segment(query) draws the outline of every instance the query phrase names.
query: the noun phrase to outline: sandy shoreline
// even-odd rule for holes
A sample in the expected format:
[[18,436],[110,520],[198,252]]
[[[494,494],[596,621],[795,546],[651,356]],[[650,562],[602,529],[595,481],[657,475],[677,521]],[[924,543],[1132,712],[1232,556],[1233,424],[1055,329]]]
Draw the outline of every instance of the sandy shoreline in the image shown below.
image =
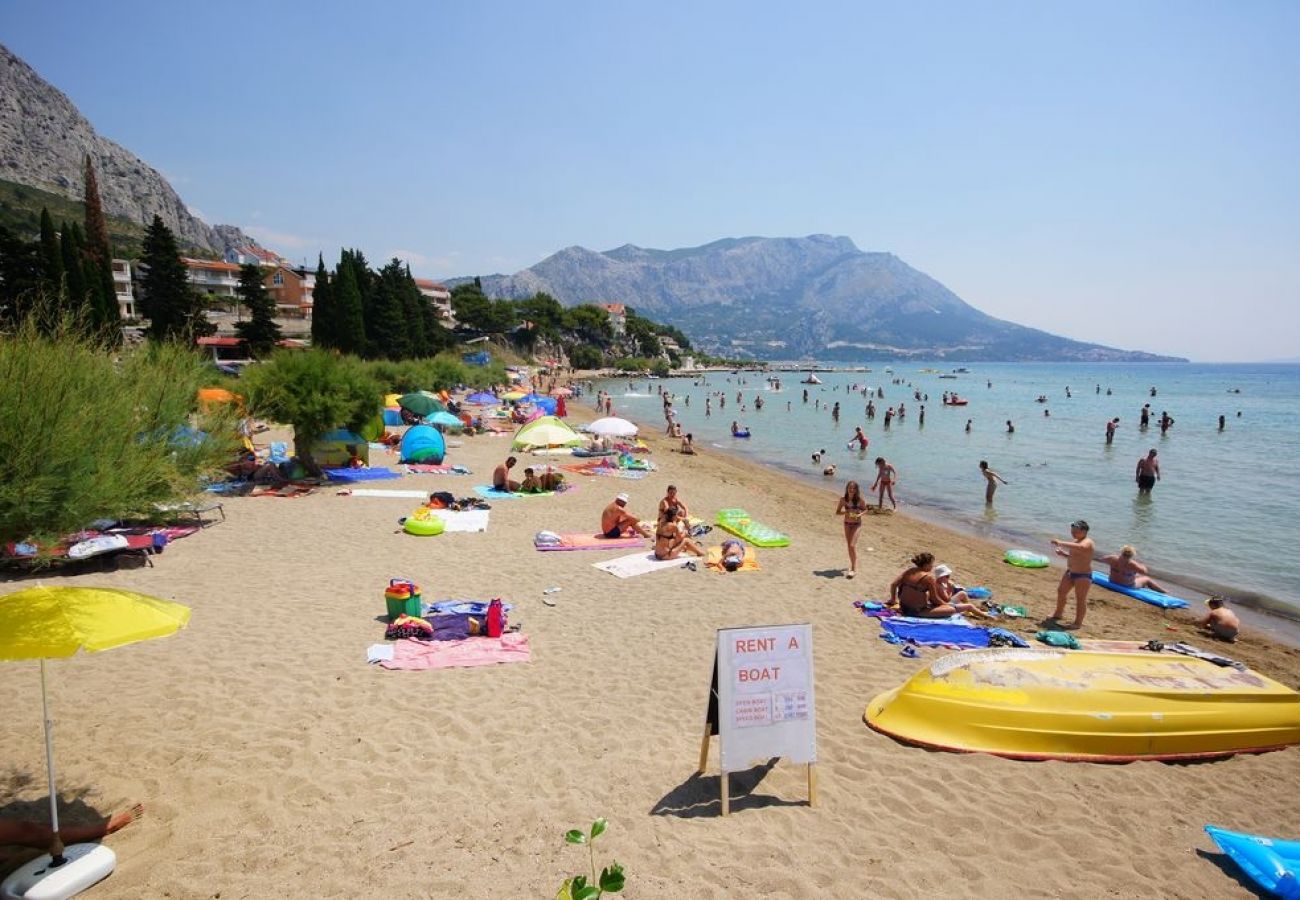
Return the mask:
[[[415,501],[342,497],[329,489],[295,500],[238,498],[225,501],[228,520],[169,547],[155,568],[46,578],[46,583],[116,585],[185,602],[195,610],[191,626],[177,637],[53,663],[51,692],[62,795],[73,819],[145,801],[147,817],[111,838],[120,866],[96,897],[552,896],[565,875],[584,870],[585,855],[561,842],[562,832],[604,814],[611,827],[597,856],[625,864],[630,897],[983,896],[1015,891],[1033,896],[1251,896],[1217,861],[1202,824],[1280,835],[1294,834],[1300,749],[1200,765],[1025,763],[912,749],[868,730],[860,718],[867,702],[942,652],[906,661],[850,603],[882,594],[910,554],[930,548],[969,584],[987,583],[1000,601],[1027,603],[1032,616],[1016,630],[1031,632],[1053,603],[1056,575],[1007,567],[995,545],[902,515],[867,518],[856,581],[839,575],[847,563],[832,492],[717,453],[682,458],[651,433],[657,472],[640,481],[574,476],[579,489],[551,498],[494,503],[488,533],[415,538],[396,531]],[[716,748],[709,776],[694,776],[716,627],[811,621],[816,645],[820,806],[805,807],[802,770],[786,764],[733,777],[734,816],[718,819]],[[620,552],[535,553],[530,540],[537,530],[594,530],[600,509],[619,489],[632,494],[631,510],[648,515],[670,481],[701,516],[736,505],[792,534],[791,548],[759,551],[760,572],[732,575],[672,570],[621,581],[591,567]],[[365,665],[364,648],[382,638],[382,585],[400,575],[420,581],[429,597],[504,597],[532,642],[530,664],[426,672],[389,672]],[[42,815],[44,768],[36,665],[0,665],[5,727],[0,734],[0,816]],[[1205,646],[1184,613],[1165,614],[1121,596],[1093,591],[1088,637],[1184,639]],[[448,455],[475,476],[409,476],[373,486],[470,492],[508,452],[508,438],[477,437]],[[1230,654],[1292,687],[1300,685],[1300,652],[1248,633]],[[553,609],[541,603],[548,586],[560,586]]]

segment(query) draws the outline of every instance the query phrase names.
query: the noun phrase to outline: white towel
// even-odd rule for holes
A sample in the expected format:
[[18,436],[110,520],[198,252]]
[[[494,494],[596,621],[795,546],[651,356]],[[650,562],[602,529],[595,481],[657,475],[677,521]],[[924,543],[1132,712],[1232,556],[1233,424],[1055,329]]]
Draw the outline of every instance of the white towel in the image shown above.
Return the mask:
[[382,661],[389,661],[393,660],[394,654],[394,644],[387,644],[378,643],[370,645],[367,650],[367,662],[372,664]]
[[[594,567],[620,578],[628,578],[663,569],[683,567],[695,557],[686,556],[668,560],[657,560],[652,553],[639,552],[634,554],[603,562],[593,563]],[[704,562],[700,557],[699,562]]]
[[428,500],[429,491],[405,489],[382,489],[356,488],[348,491],[344,496],[378,498],[399,498]]
[[489,527],[489,510],[469,510],[465,511],[443,510],[433,510],[432,514],[444,522],[446,532],[485,532]]

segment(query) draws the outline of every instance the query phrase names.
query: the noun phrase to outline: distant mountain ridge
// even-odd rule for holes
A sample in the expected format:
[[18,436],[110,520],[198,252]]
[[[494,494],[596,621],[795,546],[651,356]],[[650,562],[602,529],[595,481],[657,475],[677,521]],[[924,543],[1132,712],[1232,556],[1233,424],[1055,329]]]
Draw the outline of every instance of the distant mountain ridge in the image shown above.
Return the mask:
[[44,80],[28,64],[0,44],[0,179],[44,190],[79,201],[84,195],[84,157],[89,154],[96,168],[105,213],[147,226],[156,213],[172,229],[181,245],[220,254],[232,247],[256,245],[255,241],[233,226],[211,226],[192,214],[165,178],[133,153],[98,133],[67,96]]
[[[566,305],[594,302],[627,304],[655,319],[677,325],[705,350],[728,355],[750,355],[762,359],[838,359],[907,358],[1024,361],[1172,361],[1176,358],[1076,341],[995,318],[975,309],[939,282],[889,253],[861,251],[847,236],[813,235],[800,238],[730,237],[697,247],[663,250],[626,245],[601,253],[577,246],[567,248],[516,274],[480,277],[488,295],[518,299],[544,290]],[[453,286],[469,279],[448,279]]]

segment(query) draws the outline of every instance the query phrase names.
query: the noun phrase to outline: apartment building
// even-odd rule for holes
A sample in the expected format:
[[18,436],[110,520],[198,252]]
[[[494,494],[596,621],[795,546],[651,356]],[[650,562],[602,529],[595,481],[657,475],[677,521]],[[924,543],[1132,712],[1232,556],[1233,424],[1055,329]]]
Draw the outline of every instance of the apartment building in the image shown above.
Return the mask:
[[301,267],[296,268],[285,265],[280,265],[264,276],[264,283],[276,306],[277,315],[286,318],[311,318],[314,300],[315,271]]
[[451,304],[451,295],[449,289],[441,283],[428,279],[415,278],[415,283],[421,294],[433,304],[440,319],[449,327],[454,326],[455,322]]
[[182,257],[181,259],[187,269],[190,283],[200,292],[216,297],[233,299],[237,297],[236,289],[239,283],[240,265],[223,261],[204,260]]
[[130,261],[123,259],[112,259],[111,264],[114,287],[121,318],[131,318],[135,316],[135,301],[132,283],[132,271]]

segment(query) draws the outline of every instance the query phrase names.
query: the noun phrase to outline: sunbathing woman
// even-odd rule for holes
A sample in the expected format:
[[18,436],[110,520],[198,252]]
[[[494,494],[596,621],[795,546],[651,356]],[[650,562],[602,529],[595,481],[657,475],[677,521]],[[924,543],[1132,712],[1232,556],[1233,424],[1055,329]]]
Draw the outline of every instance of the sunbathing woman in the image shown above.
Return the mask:
[[934,618],[949,617],[958,611],[944,601],[938,591],[932,571],[934,564],[934,555],[924,551],[912,558],[912,566],[902,572],[890,585],[890,603],[896,603],[902,614],[913,617]]
[[1136,552],[1133,546],[1125,545],[1118,554],[1109,554],[1098,559],[1109,565],[1109,580],[1113,583],[1129,587],[1148,589],[1160,593],[1168,593],[1165,588],[1149,576],[1147,567],[1136,560]]
[[855,577],[857,556],[856,545],[862,521],[862,517],[867,508],[867,504],[856,481],[848,481],[844,494],[839,500],[835,515],[844,517],[844,532],[850,564],[845,576],[850,579]]
[[703,556],[704,552],[700,545],[687,536],[679,521],[677,507],[668,507],[660,516],[656,530],[654,555],[657,560],[669,560],[678,558],[684,551],[696,556]]

